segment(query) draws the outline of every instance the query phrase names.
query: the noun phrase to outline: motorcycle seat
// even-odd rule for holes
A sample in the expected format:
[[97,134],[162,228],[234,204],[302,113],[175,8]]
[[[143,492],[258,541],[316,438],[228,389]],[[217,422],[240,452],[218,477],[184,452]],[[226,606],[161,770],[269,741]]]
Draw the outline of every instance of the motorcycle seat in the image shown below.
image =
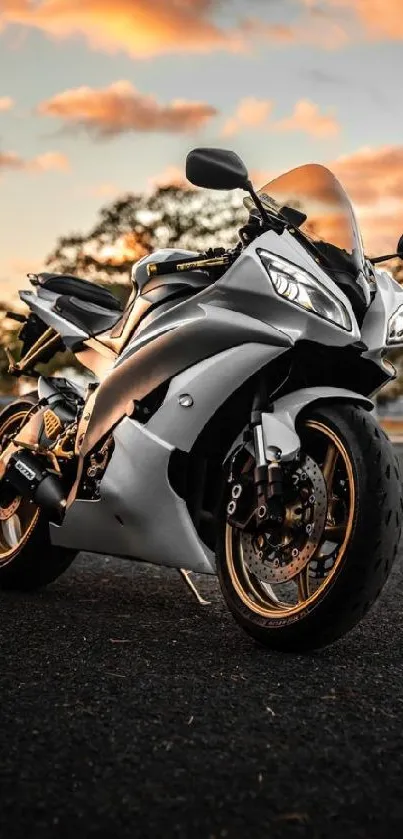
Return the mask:
[[119,310],[112,311],[110,308],[106,308],[85,300],[80,299],[71,295],[61,295],[57,299],[54,305],[54,310],[64,318],[75,325],[89,336],[93,337],[101,333],[114,327],[122,316],[122,312]]
[[35,275],[40,286],[53,292],[65,296],[70,296],[111,311],[121,313],[122,309],[121,304],[111,292],[105,288],[70,274],[62,274],[42,272],[42,273]]

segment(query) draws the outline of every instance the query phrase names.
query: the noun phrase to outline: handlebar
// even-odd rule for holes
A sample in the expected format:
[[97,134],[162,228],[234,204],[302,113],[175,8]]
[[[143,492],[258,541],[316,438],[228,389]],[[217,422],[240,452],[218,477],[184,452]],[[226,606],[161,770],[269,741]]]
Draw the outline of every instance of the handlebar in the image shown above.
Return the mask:
[[147,273],[150,279],[162,275],[179,273],[192,270],[197,270],[214,271],[220,267],[224,268],[230,266],[236,257],[235,257],[232,251],[225,251],[218,256],[203,256],[192,259],[187,259],[175,260],[158,263],[149,263],[147,266]]

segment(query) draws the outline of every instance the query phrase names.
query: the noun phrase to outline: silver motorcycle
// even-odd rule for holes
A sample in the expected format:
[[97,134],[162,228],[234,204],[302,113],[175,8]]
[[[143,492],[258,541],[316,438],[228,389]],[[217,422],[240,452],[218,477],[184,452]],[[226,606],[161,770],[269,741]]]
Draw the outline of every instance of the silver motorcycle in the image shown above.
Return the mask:
[[[197,148],[187,156],[187,178],[196,186],[214,189],[244,189],[249,216],[234,250],[214,248],[204,254],[167,248],[138,261],[132,270],[133,289],[124,311],[109,290],[73,276],[45,273],[29,276],[34,290],[19,292],[30,313],[21,319],[21,358],[9,358],[12,374],[37,376],[37,397],[21,397],[0,414],[0,588],[25,590],[44,585],[59,577],[80,550],[140,560],[180,569],[191,585],[190,573],[217,574],[224,598],[238,625],[268,648],[299,651],[320,647],[336,640],[361,620],[382,590],[397,553],[402,521],[401,484],[394,449],[374,418],[372,397],[395,373],[385,354],[388,348],[403,345],[403,291],[389,273],[379,270],[365,255],[350,200],[332,173],[319,165],[300,166],[255,192],[243,162],[231,151]],[[35,368],[65,347],[94,375],[90,385],[84,390],[64,378],[38,375]]]

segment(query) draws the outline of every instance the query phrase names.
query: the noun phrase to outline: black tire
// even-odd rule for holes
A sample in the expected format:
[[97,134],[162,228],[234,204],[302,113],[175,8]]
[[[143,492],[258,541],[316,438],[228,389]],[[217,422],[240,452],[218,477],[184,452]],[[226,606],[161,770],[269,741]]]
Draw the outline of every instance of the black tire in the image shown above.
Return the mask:
[[230,573],[226,547],[226,505],[229,499],[224,497],[221,511],[217,547],[217,571],[224,598],[237,623],[260,643],[271,649],[294,652],[304,652],[323,647],[344,635],[361,620],[378,597],[388,577],[397,554],[400,539],[403,507],[399,465],[391,444],[372,416],[361,407],[344,403],[314,407],[304,418],[324,424],[335,433],[347,452],[351,463],[355,489],[355,509],[348,541],[337,571],[319,596],[306,604],[303,612],[280,619],[267,618],[251,609],[239,595]]
[[[61,575],[70,565],[76,556],[76,552],[53,546],[50,541],[49,524],[44,515],[40,514],[27,540],[23,543],[21,548],[16,548],[15,552],[2,563],[0,554],[0,590],[31,591],[48,585]],[[14,414],[30,410],[36,401],[34,395],[30,395],[8,405],[0,414],[0,430],[7,420],[12,418]]]

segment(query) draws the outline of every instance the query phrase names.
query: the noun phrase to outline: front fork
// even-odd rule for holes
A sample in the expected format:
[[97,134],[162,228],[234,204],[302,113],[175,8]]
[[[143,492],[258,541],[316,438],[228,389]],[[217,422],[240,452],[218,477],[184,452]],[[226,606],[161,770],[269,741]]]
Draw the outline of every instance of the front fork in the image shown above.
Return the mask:
[[[241,529],[245,529],[253,523],[260,527],[266,524],[282,524],[284,515],[282,451],[275,445],[265,446],[264,434],[262,420],[262,413],[271,411],[265,380],[261,378],[260,385],[253,401],[250,424],[244,435],[243,443],[235,451],[232,457],[228,482],[231,484],[231,500],[227,507],[228,523]],[[237,460],[247,448],[248,444],[253,444],[255,465],[253,472],[253,485],[250,481],[245,483],[233,478]]]

